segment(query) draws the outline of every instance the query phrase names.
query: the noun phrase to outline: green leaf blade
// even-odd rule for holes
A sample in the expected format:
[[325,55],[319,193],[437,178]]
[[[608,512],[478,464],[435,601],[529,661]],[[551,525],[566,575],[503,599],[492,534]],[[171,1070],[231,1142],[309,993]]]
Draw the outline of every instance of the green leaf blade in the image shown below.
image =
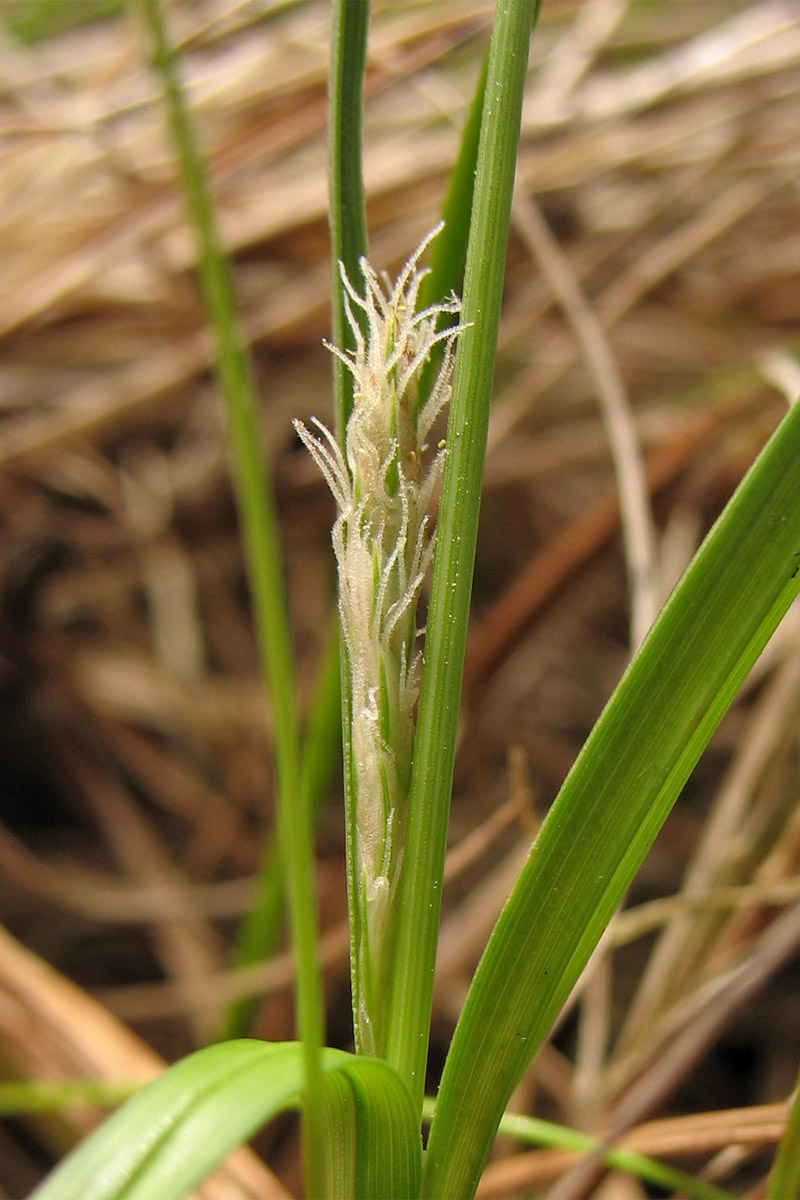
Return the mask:
[[506,246],[531,25],[531,6],[514,0],[499,0],[490,45],[461,318],[466,327],[459,337],[447,435],[448,448],[443,481],[422,674],[407,833],[398,944],[387,1057],[409,1083],[417,1103],[421,1106],[426,1064],[443,869],[459,705],[497,335],[505,269]]
[[[208,1046],[182,1060],[134,1096],[65,1159],[36,1191],[31,1200],[179,1200],[234,1149],[277,1113],[298,1104],[304,1080],[302,1047],[297,1043],[271,1044],[248,1039]],[[418,1195],[421,1166],[421,1141],[415,1110],[406,1086],[389,1065],[382,1061],[357,1059],[342,1051],[326,1049],[322,1054],[329,1135],[326,1146],[314,1146],[314,1153],[326,1159],[328,1194],[368,1199],[378,1194],[394,1200]]]
[[[350,280],[358,280],[360,258],[368,253],[362,158],[363,92],[369,22],[369,4],[333,0],[331,11],[331,45],[328,126],[328,193],[332,264],[331,319],[333,344],[343,351],[354,350],[354,338],[346,314],[340,276],[340,262]],[[347,882],[350,929],[351,992],[353,999],[353,1025],[356,1048],[360,1050],[357,1002],[356,948],[360,935],[360,902],[354,853],[356,792],[355,769],[351,732],[350,676],[343,645],[340,662],[342,746],[346,821]],[[336,436],[342,449],[353,400],[353,376],[336,354],[332,360]]]
[[[498,922],[477,971],[447,1059],[426,1159],[423,1195],[472,1196],[490,1148],[502,1109],[531,1057],[543,1040],[720,718],[799,589],[798,567],[800,547],[800,407],[791,410],[768,443],[710,534],[611,699],[562,787]],[[464,1117],[464,1096],[470,1097],[469,1114]]]
[[[422,1140],[417,1115],[409,1092],[396,1073],[382,1060],[371,1058],[351,1059],[339,1069],[347,1078],[352,1089],[354,1117],[361,1136],[356,1140],[355,1195],[358,1200],[411,1200],[419,1194],[422,1163]],[[388,1071],[398,1087],[377,1086],[379,1082]]]
[[[367,252],[367,233],[362,161],[363,94],[370,9],[369,3],[353,3],[348,0],[333,0],[332,11],[328,126],[328,185],[332,264],[332,341],[340,350],[353,350],[353,336],[346,317],[339,272],[340,261],[349,279],[356,282],[360,275],[359,261]],[[342,444],[352,405],[353,379],[342,361],[335,357],[332,362],[337,436]]]

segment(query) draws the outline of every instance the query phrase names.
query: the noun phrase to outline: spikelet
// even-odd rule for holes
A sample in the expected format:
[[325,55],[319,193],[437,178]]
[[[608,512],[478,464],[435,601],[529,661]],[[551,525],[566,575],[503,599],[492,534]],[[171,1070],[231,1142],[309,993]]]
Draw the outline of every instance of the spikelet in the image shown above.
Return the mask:
[[[361,258],[364,293],[359,295],[340,264],[345,310],[357,347],[352,355],[330,346],[354,378],[354,405],[346,430],[344,456],[329,429],[313,418],[314,433],[297,420],[294,427],[328,482],[339,509],[332,536],[339,577],[339,607],[349,675],[354,815],[348,821],[356,843],[351,848],[351,916],[355,948],[353,979],[358,1011],[357,1037],[363,1053],[381,1053],[396,929],[393,911],[403,853],[414,734],[414,708],[418,691],[417,602],[434,546],[428,510],[445,452],[442,447],[427,467],[423,463],[427,435],[449,397],[458,325],[436,331],[438,316],[461,311],[457,297],[417,313],[416,304],[424,273],[417,264],[440,225],[422,241],[393,286]],[[429,397],[418,411],[417,376],[437,343],[443,346],[442,361]],[[366,316],[366,338],[354,314],[357,308]]]

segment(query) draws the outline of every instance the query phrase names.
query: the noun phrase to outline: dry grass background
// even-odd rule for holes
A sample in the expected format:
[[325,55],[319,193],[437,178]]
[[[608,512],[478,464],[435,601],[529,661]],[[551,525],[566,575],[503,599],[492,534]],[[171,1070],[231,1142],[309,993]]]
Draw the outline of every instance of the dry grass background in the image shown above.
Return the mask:
[[[194,254],[141,27],[126,12],[26,45],[11,30],[20,5],[0,6],[0,618],[0,919],[0,1062],[7,1077],[139,1079],[214,1034],[225,1001],[240,994],[260,996],[259,1036],[291,1035],[291,964],[285,955],[249,972],[226,971],[230,935],[248,900],[272,806],[268,714],[260,689],[209,339],[193,279]],[[793,0],[544,0],[525,105],[452,825],[452,848],[431,1057],[434,1078],[479,951],[540,818],[625,664],[631,642],[615,471],[620,480],[638,628],[667,591],[799,384],[800,244],[798,173],[800,14]],[[759,1195],[800,1057],[797,1015],[800,829],[797,815],[800,622],[791,612],[681,798],[553,1040],[537,1057],[514,1101],[516,1108],[602,1131],[719,1179],[741,1194]],[[261,385],[264,443],[277,475],[301,683],[308,695],[331,611],[330,499],[291,435],[291,415],[329,416],[325,130],[328,4],[248,0],[178,0],[169,7]],[[491,19],[489,0],[374,5],[367,78],[365,165],[373,263],[395,269],[435,220]],[[331,1039],[347,1044],[347,983],[343,854],[338,787],[333,784],[317,842]],[[563,1152],[514,1153],[503,1143],[485,1178],[481,1195],[647,1195],[617,1175],[600,1183]],[[48,1123],[13,1124],[0,1135],[0,1195],[24,1196],[54,1156],[98,1118],[86,1105]],[[202,1195],[263,1197],[298,1188],[294,1131],[287,1126],[259,1141],[282,1186],[246,1151]]]

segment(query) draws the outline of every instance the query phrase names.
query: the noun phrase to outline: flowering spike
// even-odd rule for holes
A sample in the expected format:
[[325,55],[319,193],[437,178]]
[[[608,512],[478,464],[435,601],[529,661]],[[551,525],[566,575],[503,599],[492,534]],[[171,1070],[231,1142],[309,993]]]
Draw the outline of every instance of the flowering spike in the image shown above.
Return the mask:
[[[327,481],[339,509],[332,536],[339,574],[339,608],[349,676],[354,795],[348,795],[348,828],[352,835],[350,901],[355,944],[353,979],[359,1048],[365,1053],[383,1054],[396,930],[394,907],[403,855],[414,735],[414,708],[418,692],[417,601],[432,556],[433,542],[428,507],[444,461],[441,450],[427,468],[423,464],[426,437],[450,395],[455,341],[462,325],[436,330],[439,315],[460,313],[457,297],[418,312],[415,305],[425,272],[417,264],[441,225],[429,233],[403,267],[394,285],[361,258],[363,294],[359,294],[340,263],[345,314],[354,336],[355,352],[328,347],[349,368],[354,380],[354,402],[342,451],[328,430],[314,419],[318,434],[295,421],[296,430]],[[433,348],[441,342],[445,351],[430,395],[419,412],[417,379]],[[354,310],[366,316],[367,334],[363,336]]]

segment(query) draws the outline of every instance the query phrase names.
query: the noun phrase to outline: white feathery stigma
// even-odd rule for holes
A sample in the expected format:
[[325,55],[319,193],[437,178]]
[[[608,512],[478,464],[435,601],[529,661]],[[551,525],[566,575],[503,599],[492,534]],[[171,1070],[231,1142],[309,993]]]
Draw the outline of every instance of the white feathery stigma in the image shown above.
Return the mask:
[[[425,273],[417,264],[441,225],[426,236],[392,285],[362,258],[363,295],[358,292],[340,264],[345,310],[356,348],[352,354],[330,345],[354,378],[354,404],[346,429],[344,455],[329,429],[312,417],[313,431],[297,420],[293,425],[330,486],[339,512],[331,534],[339,575],[339,608],[351,689],[352,807],[347,823],[355,836],[351,856],[357,882],[351,887],[356,953],[353,981],[358,1000],[358,1034],[363,1052],[381,1053],[388,985],[382,960],[390,961],[396,929],[391,912],[402,860],[414,734],[414,708],[418,691],[417,602],[434,547],[428,508],[443,465],[443,447],[425,467],[423,460],[428,434],[450,395],[455,342],[462,325],[437,330],[438,317],[461,312],[457,297],[418,312],[415,307]],[[418,407],[418,377],[436,344],[442,345],[442,359],[428,397]],[[365,317],[366,336],[355,314],[358,310]]]

